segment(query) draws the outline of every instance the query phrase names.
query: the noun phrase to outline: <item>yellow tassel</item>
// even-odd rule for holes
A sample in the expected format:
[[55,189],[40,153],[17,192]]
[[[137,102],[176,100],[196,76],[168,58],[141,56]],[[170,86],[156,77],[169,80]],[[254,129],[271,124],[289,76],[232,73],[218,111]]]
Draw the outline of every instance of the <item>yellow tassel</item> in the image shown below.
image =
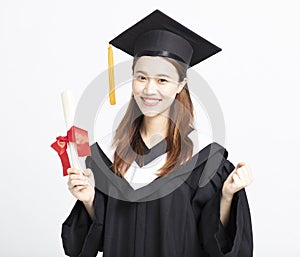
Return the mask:
[[114,67],[113,52],[112,47],[109,43],[108,52],[108,64],[109,82],[109,96],[111,106],[116,104],[115,89],[114,72]]

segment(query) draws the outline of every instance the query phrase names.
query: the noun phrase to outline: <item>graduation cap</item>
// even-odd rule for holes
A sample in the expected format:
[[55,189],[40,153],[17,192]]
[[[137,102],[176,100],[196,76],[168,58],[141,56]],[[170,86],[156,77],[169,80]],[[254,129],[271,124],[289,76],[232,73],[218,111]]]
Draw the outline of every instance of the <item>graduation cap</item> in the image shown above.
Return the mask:
[[157,56],[168,57],[184,63],[187,67],[191,67],[210,57],[220,51],[221,49],[165,14],[158,10],[156,10],[129,28],[109,42],[108,54],[110,94],[110,103],[115,105],[114,85],[113,62],[113,55],[111,45],[121,50],[134,57],[145,56]]

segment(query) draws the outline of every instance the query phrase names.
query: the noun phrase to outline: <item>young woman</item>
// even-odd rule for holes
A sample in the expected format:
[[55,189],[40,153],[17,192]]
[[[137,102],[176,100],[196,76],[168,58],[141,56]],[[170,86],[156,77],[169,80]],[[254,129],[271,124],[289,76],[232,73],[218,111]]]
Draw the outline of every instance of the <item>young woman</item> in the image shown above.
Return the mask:
[[[167,257],[198,257],[237,256],[247,257],[252,256],[253,248],[250,212],[244,188],[252,182],[251,169],[244,163],[239,163],[236,168],[227,159],[227,151],[216,143],[198,133],[193,125],[193,106],[187,85],[187,69],[192,62],[195,55],[195,47],[190,47],[187,37],[182,35],[182,28],[178,29],[179,23],[175,27],[179,30],[170,31],[170,27],[157,30],[157,26],[143,20],[130,29],[135,30],[137,25],[144,29],[142,35],[134,38],[132,96],[125,114],[112,138],[107,138],[91,146],[92,154],[86,161],[88,169],[82,173],[72,168],[68,170],[69,176],[68,186],[71,193],[78,199],[71,213],[63,225],[62,236],[65,253],[70,256],[96,256],[100,250],[104,257],[148,257],[152,256]],[[105,159],[105,163],[122,182],[121,192],[124,187],[131,192],[141,192],[137,201],[120,199],[98,189],[96,182],[105,178],[98,175],[102,172],[98,162],[99,157]],[[147,21],[152,20],[165,24],[162,20],[174,24],[173,20],[158,10],[146,17]],[[170,185],[175,186],[166,193],[161,192]],[[153,199],[148,196],[160,192]],[[154,27],[145,31],[149,24]],[[193,166],[188,165],[193,161]]]

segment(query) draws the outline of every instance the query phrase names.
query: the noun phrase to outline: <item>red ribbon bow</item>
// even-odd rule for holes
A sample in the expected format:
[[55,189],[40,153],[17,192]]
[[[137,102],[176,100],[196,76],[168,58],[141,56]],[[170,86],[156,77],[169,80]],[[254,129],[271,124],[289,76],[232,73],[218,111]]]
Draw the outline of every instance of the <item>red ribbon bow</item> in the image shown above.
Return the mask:
[[67,170],[67,169],[71,167],[67,151],[67,146],[69,142],[74,142],[76,146],[77,152],[79,157],[88,156],[92,155],[91,154],[91,153],[88,140],[88,132],[84,130],[74,126],[72,126],[68,131],[66,136],[58,136],[55,141],[51,146],[58,154],[60,158],[62,164],[63,170],[63,176],[64,176],[68,175]]

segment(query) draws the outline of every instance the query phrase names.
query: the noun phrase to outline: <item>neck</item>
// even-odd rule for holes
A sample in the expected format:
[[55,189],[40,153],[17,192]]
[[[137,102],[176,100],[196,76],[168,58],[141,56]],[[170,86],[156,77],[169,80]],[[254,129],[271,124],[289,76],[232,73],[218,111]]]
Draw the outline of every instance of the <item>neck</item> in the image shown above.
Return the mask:
[[162,116],[164,115],[158,115],[160,116],[150,117],[144,116],[141,129],[141,132],[145,137],[160,136],[164,138],[167,136],[168,124],[168,117]]

